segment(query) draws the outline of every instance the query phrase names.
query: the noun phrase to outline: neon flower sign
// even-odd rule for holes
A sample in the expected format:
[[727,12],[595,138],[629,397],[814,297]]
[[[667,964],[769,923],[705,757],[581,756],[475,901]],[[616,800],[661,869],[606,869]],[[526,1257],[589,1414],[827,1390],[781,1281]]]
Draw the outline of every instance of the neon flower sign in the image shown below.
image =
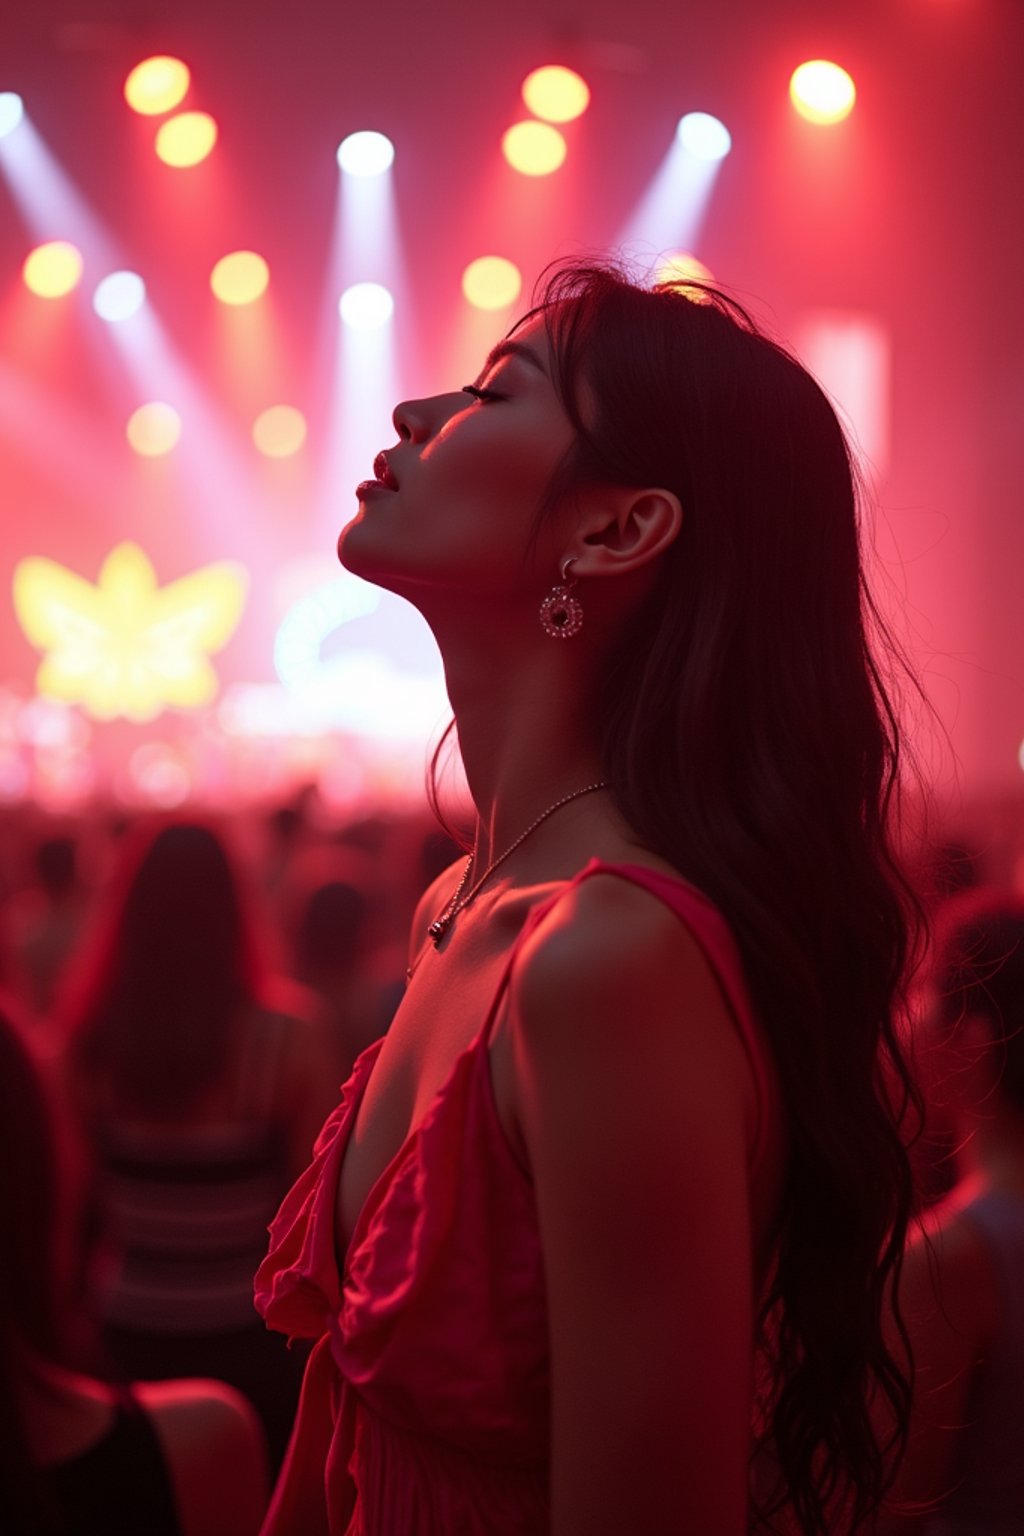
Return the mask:
[[81,706],[85,712],[100,720],[122,717],[137,721],[149,720],[168,707],[188,709],[208,704],[218,690],[218,676],[207,658],[228,643],[244,608],[247,580],[244,568],[229,561],[208,565],[160,588],[152,565],[139,546],[126,542],[116,547],[105,560],[96,585],[54,561],[36,556],[21,561],[15,568],[13,590],[15,611],[29,642],[47,653],[38,668],[37,687],[40,695]]

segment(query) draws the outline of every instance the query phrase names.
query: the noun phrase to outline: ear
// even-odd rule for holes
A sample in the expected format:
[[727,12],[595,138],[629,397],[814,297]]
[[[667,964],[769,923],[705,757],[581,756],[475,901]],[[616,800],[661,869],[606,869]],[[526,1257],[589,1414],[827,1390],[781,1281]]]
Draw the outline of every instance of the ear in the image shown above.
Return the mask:
[[623,487],[602,487],[597,501],[583,509],[577,530],[578,552],[573,572],[574,577],[596,577],[626,574],[645,566],[660,556],[678,537],[683,522],[683,512],[679,497],[665,488],[647,488],[639,491]]

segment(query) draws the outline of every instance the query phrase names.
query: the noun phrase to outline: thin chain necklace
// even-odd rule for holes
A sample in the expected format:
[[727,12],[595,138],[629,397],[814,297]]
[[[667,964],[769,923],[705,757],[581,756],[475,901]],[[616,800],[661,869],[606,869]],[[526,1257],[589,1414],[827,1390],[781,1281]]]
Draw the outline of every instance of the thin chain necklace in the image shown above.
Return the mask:
[[[495,859],[491,862],[469,891],[463,895],[476,855],[475,849],[468,857],[458,884],[448,902],[428,929],[428,937],[437,949],[457,916],[471,903],[493,873],[545,820],[567,804],[583,796],[608,787],[605,781],[599,781],[579,789],[561,798],[548,807]],[[407,970],[407,977],[412,976],[421,955]]]

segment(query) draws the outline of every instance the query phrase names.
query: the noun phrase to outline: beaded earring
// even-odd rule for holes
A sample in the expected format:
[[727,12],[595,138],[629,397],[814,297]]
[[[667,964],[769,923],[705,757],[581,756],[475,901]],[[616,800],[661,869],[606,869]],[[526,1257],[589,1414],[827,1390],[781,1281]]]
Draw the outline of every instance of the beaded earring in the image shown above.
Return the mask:
[[583,608],[579,600],[570,594],[577,583],[568,570],[575,561],[575,557],[569,557],[563,563],[561,569],[561,582],[556,584],[540,606],[539,619],[545,633],[554,638],[566,639],[575,635],[580,631],[583,621]]

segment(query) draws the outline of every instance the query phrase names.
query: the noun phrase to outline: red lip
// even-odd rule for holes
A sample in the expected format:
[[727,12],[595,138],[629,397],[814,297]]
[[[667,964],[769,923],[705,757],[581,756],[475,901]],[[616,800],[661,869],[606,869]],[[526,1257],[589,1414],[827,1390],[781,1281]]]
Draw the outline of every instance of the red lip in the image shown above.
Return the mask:
[[386,453],[382,451],[376,455],[373,465],[373,469],[377,482],[393,490],[398,490],[398,482],[388,461]]

